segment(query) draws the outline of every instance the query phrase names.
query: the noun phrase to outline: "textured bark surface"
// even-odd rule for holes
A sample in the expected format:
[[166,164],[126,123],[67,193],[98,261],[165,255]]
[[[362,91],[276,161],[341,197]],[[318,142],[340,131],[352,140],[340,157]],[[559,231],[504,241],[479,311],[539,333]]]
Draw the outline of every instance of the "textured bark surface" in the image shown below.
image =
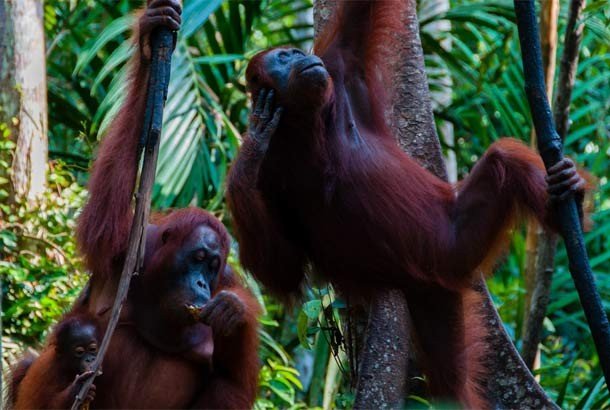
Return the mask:
[[12,139],[16,144],[12,162],[11,182],[12,194],[16,197],[23,197],[30,201],[42,193],[45,187],[45,174],[47,159],[47,102],[45,42],[43,24],[43,0],[2,0],[0,8],[2,42],[1,49],[2,68],[0,70],[0,93],[6,96],[1,97],[2,107],[7,102],[7,109],[2,109],[0,121],[10,125]]
[[430,97],[422,47],[419,32],[419,26],[417,14],[417,2],[413,0],[405,0],[408,6],[404,8],[403,19],[407,28],[405,36],[396,37],[392,44],[387,45],[387,59],[393,74],[393,90],[391,123],[399,144],[404,151],[408,153],[422,165],[441,178],[447,181],[447,174],[436,130]]
[[337,0],[315,0],[313,13],[314,17],[314,36],[317,37],[324,28],[329,21],[335,9],[337,4]]
[[369,321],[366,333],[360,365],[354,409],[377,409],[400,408],[406,396],[408,357],[410,340],[409,335],[408,310],[404,295],[400,290],[387,290],[379,293],[370,305]]
[[[16,121],[19,111],[19,94],[15,85],[14,34],[14,29],[12,19],[10,16],[11,11],[9,2],[5,0],[0,0],[0,42],[0,136],[7,130],[14,136],[16,133]],[[5,181],[10,181],[10,168],[4,166],[0,168],[0,178]],[[0,161],[8,163],[12,160],[12,153],[0,150]]]
[[11,123],[10,119],[17,116],[18,112],[18,107],[19,95],[15,86],[15,61],[14,56],[15,46],[14,29],[11,13],[10,3],[6,0],[0,0],[0,20],[3,24],[0,24],[0,122],[5,123]]
[[491,299],[491,297],[483,280],[473,286],[473,290],[480,296],[476,311],[484,321],[487,332],[486,338],[487,354],[482,359],[490,377],[485,378],[482,382],[487,396],[495,409],[555,409],[559,408],[548,397],[530,373],[508,337]]
[[[430,90],[433,111],[443,110],[451,104],[453,92],[453,81],[450,70],[442,64],[441,58],[437,56],[430,56],[428,57],[440,61],[438,67],[435,67],[435,82],[438,88]],[[440,39],[439,45],[446,51],[451,52],[453,46],[451,36],[447,34],[451,32],[452,25],[449,20],[434,20],[427,23],[425,27],[421,27],[419,31],[424,31],[434,37]],[[420,0],[418,8],[419,21],[429,18],[440,15],[450,10],[450,0]],[[455,147],[454,123],[437,118],[436,123],[440,141],[443,141],[449,147]],[[458,179],[458,166],[456,153],[454,149],[447,149],[444,153],[445,165],[449,183],[456,183]]]

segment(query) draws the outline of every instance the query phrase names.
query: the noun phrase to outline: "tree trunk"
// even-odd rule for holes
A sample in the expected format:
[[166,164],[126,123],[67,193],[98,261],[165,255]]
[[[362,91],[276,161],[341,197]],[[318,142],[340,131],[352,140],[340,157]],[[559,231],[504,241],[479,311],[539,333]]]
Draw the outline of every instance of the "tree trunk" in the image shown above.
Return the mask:
[[369,310],[369,320],[364,339],[364,344],[359,362],[358,376],[354,409],[382,409],[401,408],[408,389],[408,382],[407,378],[410,347],[410,327],[408,309],[404,294],[399,290],[385,290],[380,292],[374,297]]
[[[436,119],[440,139],[449,147],[446,151],[444,156],[447,173],[447,178],[450,183],[456,183],[458,179],[458,170],[456,153],[455,148],[454,127],[452,122],[442,120]],[[450,70],[439,63],[439,67],[435,73],[436,81],[440,88],[436,90],[430,90],[433,111],[438,111],[447,107],[451,104],[453,91],[453,83]],[[449,0],[421,0],[419,3],[419,16],[420,20],[447,12],[450,8],[450,4]],[[451,32],[451,22],[448,20],[437,20],[429,23],[422,29],[437,39],[439,33],[447,33]],[[452,41],[450,36],[446,36],[440,42],[440,46],[447,51],[451,53],[452,45]]]
[[2,24],[0,33],[0,124],[7,126],[12,140],[15,144],[12,160],[10,179],[11,185],[11,199],[15,200],[24,199],[31,202],[45,190],[45,175],[47,160],[47,99],[44,28],[43,23],[43,0],[0,0],[0,20]]
[[[501,320],[493,304],[491,297],[483,279],[473,286],[470,295],[465,299],[466,311],[473,314],[466,318],[466,332],[468,338],[469,321],[482,321],[486,330],[484,340],[480,341],[485,344],[485,354],[481,357],[476,358],[486,372],[487,377],[479,381],[491,408],[496,409],[558,409],[534,378],[522,360],[505,330]],[[478,326],[478,323],[471,323]]]

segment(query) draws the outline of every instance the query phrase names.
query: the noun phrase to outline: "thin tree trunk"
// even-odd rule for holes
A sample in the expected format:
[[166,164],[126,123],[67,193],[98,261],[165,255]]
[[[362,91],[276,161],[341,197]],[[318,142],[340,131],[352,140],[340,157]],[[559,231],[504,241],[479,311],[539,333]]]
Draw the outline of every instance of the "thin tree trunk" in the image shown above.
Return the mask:
[[[533,368],[542,334],[542,327],[550,297],[550,292],[554,270],[554,258],[558,240],[557,235],[547,231],[541,231],[538,240],[534,283],[531,290],[531,302],[528,307],[523,338],[522,355],[525,362],[529,368]],[[557,92],[553,110],[558,134],[562,140],[566,137],[569,127],[569,116],[571,96],[574,85],[580,45],[582,39],[584,24],[580,23],[582,11],[585,6],[585,0],[572,0],[570,6],[564,42],[564,51],[561,59]],[[545,52],[544,41],[541,49]],[[547,78],[547,92],[548,90],[548,76]]]
[[44,191],[47,159],[47,111],[45,45],[43,18],[43,0],[0,0],[0,16],[2,23],[0,46],[0,57],[2,64],[0,68],[0,122],[8,126],[12,139],[15,143],[10,176],[11,186],[11,199],[16,200],[23,198],[31,202]]
[[586,4],[585,0],[571,0],[564,42],[564,49],[560,64],[558,84],[558,90],[555,101],[554,108],[554,119],[559,136],[563,139],[567,136],[569,125],[569,115],[572,91],[574,86],[579,54],[580,45],[583,37],[584,24],[582,20],[582,13]]
[[[530,310],[533,298],[536,298],[534,304],[540,306],[539,299],[548,298],[548,294],[544,296],[545,283],[550,283],[552,270],[541,272],[537,270],[538,258],[548,258],[548,253],[544,255],[538,253],[543,250],[539,247],[542,237],[549,237],[550,233],[544,231],[538,222],[532,219],[528,222],[526,244],[525,290],[526,289],[523,313],[523,321],[522,336],[523,344],[521,353],[525,363],[531,369],[537,368],[538,346],[538,338],[533,338],[532,333],[537,325],[538,320],[530,320]],[[555,69],[556,65],[557,37],[557,24],[559,9],[559,0],[548,0],[541,3],[540,22],[540,31],[543,65],[546,89],[549,100],[552,100]],[[535,131],[532,127],[531,136],[531,145],[534,149],[537,145]]]
[[2,23],[0,26],[0,122],[7,126],[12,126],[12,118],[16,117],[18,113],[18,105],[19,95],[15,85],[15,39],[14,26],[11,14],[10,4],[5,0],[0,1],[0,20]]
[[[7,140],[5,136],[8,132],[10,138],[16,134],[15,124],[19,111],[19,94],[15,84],[15,48],[14,27],[9,3],[5,0],[0,0],[0,44],[0,142],[4,143]],[[0,187],[3,190],[12,191],[10,184],[11,180],[10,167],[3,165],[0,168]],[[10,150],[0,149],[0,163],[10,164],[12,161],[14,150]],[[12,202],[12,195],[8,199]],[[0,211],[0,220],[3,214]]]
[[559,238],[553,233],[545,230],[541,230],[538,235],[538,242],[536,251],[535,270],[535,274],[531,289],[526,290],[531,294],[530,301],[524,322],[524,329],[522,341],[522,348],[521,355],[526,365],[533,370],[540,366],[539,359],[539,344],[541,340],[543,324],[550,298],[550,292],[554,270],[554,259],[556,246]]

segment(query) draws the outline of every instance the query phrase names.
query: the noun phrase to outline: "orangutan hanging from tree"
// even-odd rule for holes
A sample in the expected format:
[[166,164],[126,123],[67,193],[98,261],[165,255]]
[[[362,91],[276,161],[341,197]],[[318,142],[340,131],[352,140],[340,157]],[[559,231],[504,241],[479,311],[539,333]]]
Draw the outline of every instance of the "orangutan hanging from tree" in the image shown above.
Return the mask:
[[486,406],[474,381],[485,371],[475,363],[467,364],[472,371],[467,383],[462,312],[455,301],[439,297],[439,291],[427,293],[431,287],[461,293],[480,270],[489,272],[508,241],[511,228],[524,216],[532,216],[551,229],[555,226],[552,202],[576,192],[581,198],[586,184],[568,158],[549,170],[548,179],[539,155],[515,139],[501,139],[492,145],[464,180],[454,187],[423,168],[399,148],[383,117],[388,108],[387,90],[391,87],[380,51],[394,33],[404,30],[397,7],[405,7],[405,1],[343,1],[337,17],[315,43],[315,56],[297,49],[281,47],[258,53],[250,62],[245,75],[254,106],[247,135],[229,177],[228,200],[240,246],[240,262],[273,292],[286,298],[298,293],[307,269],[335,284],[343,294],[366,296],[381,288],[402,288],[406,293],[433,395],[473,406]]

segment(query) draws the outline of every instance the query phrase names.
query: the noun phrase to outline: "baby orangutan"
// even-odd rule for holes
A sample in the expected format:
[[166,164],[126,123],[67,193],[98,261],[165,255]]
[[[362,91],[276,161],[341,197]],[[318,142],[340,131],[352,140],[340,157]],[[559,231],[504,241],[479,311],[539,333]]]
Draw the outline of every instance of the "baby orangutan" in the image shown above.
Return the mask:
[[[91,368],[97,356],[101,336],[97,323],[86,315],[76,314],[67,317],[56,326],[51,336],[50,341],[39,357],[28,366],[21,381],[14,386],[14,409],[66,409],[70,408],[84,381],[88,379],[92,374]],[[95,385],[92,385],[84,403],[89,403],[95,399]]]

